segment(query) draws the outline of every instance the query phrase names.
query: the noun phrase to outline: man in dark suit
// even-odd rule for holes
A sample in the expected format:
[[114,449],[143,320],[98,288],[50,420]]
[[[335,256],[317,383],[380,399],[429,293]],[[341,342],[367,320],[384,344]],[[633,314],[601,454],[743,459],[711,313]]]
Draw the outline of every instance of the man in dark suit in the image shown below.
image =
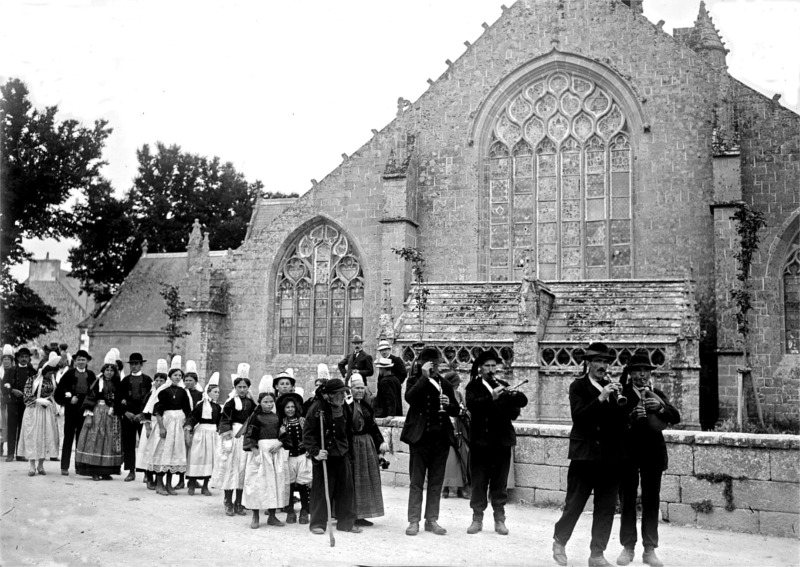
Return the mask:
[[61,465],[61,474],[67,477],[74,445],[77,444],[83,424],[83,415],[82,404],[91,386],[96,380],[95,374],[87,368],[87,364],[91,360],[91,356],[84,350],[78,350],[73,357],[73,366],[63,375],[56,388],[54,398],[56,402],[64,407],[64,438],[62,446]]
[[[22,421],[25,408],[23,393],[27,379],[31,376],[35,376],[37,372],[30,363],[31,354],[28,348],[22,347],[16,353],[16,364],[5,372],[3,379],[3,395],[6,402],[7,426],[6,438],[8,446],[8,454],[5,462],[14,461],[17,445],[21,432]],[[25,457],[16,457],[20,461],[24,461]]]
[[410,476],[408,511],[409,525],[405,533],[411,536],[418,535],[423,496],[423,486],[427,475],[427,487],[424,529],[438,535],[446,535],[446,530],[438,524],[440,500],[449,448],[455,445],[455,436],[450,416],[457,416],[460,411],[452,386],[439,375],[438,366],[441,360],[438,350],[434,348],[426,348],[421,351],[418,358],[419,373],[414,373],[408,380],[405,399],[410,406],[401,435],[401,440],[410,446],[409,472]]
[[407,371],[406,366],[402,359],[398,356],[391,354],[391,344],[386,340],[384,339],[379,342],[378,351],[381,358],[386,358],[392,361],[392,375],[398,379],[401,384],[407,378]]
[[589,567],[603,567],[611,565],[603,556],[612,528],[620,475],[625,457],[623,435],[627,426],[627,415],[624,407],[616,402],[622,387],[619,383],[611,383],[606,379],[608,367],[614,358],[607,346],[599,342],[590,344],[584,354],[584,374],[572,382],[569,389],[569,398],[573,424],[570,436],[568,457],[571,461],[568,470],[567,492],[562,516],[555,525],[553,549],[553,556],[558,565],[567,566],[565,547],[592,491],[594,491],[594,507],[590,548]]
[[465,390],[467,411],[471,414],[470,464],[471,489],[470,506],[473,511],[473,520],[466,533],[473,534],[481,532],[484,512],[488,505],[487,490],[491,499],[496,532],[502,535],[509,535],[505,523],[505,505],[508,500],[507,484],[513,448],[516,444],[516,435],[512,421],[519,417],[520,409],[527,404],[527,397],[521,392],[507,390],[508,383],[495,378],[497,367],[503,360],[491,349],[480,355],[473,363],[470,381]]
[[135,477],[136,465],[135,461],[137,433],[140,433],[142,425],[136,421],[136,416],[142,413],[152,386],[152,378],[142,372],[143,365],[146,361],[140,353],[131,353],[128,362],[131,371],[121,380],[119,392],[120,403],[124,408],[124,414],[121,418],[121,438],[124,462],[124,468],[129,471],[124,481],[133,481]]
[[374,371],[372,357],[363,350],[363,341],[362,337],[358,335],[354,335],[351,340],[353,347],[353,352],[348,355],[338,363],[338,368],[344,380],[345,384],[349,386],[350,381],[350,377],[354,370],[358,371],[364,379],[366,386],[368,377],[373,375]]

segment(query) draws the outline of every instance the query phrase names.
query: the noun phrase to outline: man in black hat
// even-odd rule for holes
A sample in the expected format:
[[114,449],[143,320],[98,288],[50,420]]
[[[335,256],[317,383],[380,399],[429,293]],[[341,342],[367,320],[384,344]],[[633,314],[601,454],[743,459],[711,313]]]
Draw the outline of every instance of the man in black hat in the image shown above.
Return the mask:
[[74,445],[77,444],[83,424],[83,412],[82,408],[83,402],[91,386],[96,380],[95,374],[87,368],[87,364],[91,360],[91,356],[84,350],[78,350],[73,357],[73,366],[65,372],[57,386],[54,395],[55,402],[64,407],[64,438],[62,446],[61,465],[61,474],[67,477]]
[[450,416],[457,416],[460,410],[452,386],[439,375],[438,366],[442,360],[436,348],[425,348],[420,352],[415,370],[408,380],[405,396],[409,408],[400,439],[409,445],[410,451],[409,471],[410,476],[407,535],[413,536],[418,534],[422,511],[423,487],[427,475],[427,486],[424,529],[438,535],[446,535],[446,530],[438,524],[440,501],[449,449],[456,446],[454,431]]
[[[16,353],[14,366],[6,371],[3,378],[3,395],[6,401],[7,429],[6,439],[8,446],[8,454],[5,462],[14,461],[18,441],[20,436],[25,405],[23,397],[24,388],[28,378],[37,374],[37,370],[33,368],[30,362],[31,354],[28,348],[22,347]],[[16,457],[20,461],[24,461],[25,457]]]
[[131,371],[121,380],[119,392],[120,404],[125,410],[121,420],[121,438],[124,462],[124,468],[129,471],[124,480],[132,482],[135,478],[136,464],[135,460],[137,435],[141,432],[142,424],[136,421],[136,416],[142,413],[152,386],[152,378],[142,372],[143,365],[146,361],[140,353],[131,353],[128,362]]
[[658,545],[658,524],[661,478],[668,465],[668,454],[662,431],[666,426],[681,422],[678,410],[670,404],[665,394],[651,384],[651,372],[654,368],[646,352],[637,352],[630,359],[622,376],[623,394],[627,399],[626,411],[629,415],[630,426],[623,437],[627,458],[623,468],[620,491],[620,542],[623,546],[623,550],[617,560],[618,565],[628,565],[633,561],[635,545],[637,540],[636,520],[637,493],[641,476],[641,502],[642,508],[641,531],[644,550],[642,561],[652,567],[663,567],[662,563],[655,553],[655,549]]
[[584,374],[572,382],[569,389],[569,399],[573,424],[570,436],[568,455],[570,462],[568,473],[567,492],[563,512],[554,529],[553,557],[559,565],[567,565],[565,547],[592,491],[594,491],[594,507],[590,548],[589,567],[603,567],[611,565],[604,557],[603,553],[610,537],[619,485],[619,477],[625,455],[622,439],[628,422],[625,408],[616,402],[622,386],[607,380],[608,368],[614,357],[605,344],[597,342],[590,344],[584,354]]
[[[363,530],[354,524],[356,519],[354,508],[354,488],[352,470],[352,449],[353,443],[352,410],[344,404],[345,394],[349,389],[341,379],[330,379],[318,388],[303,425],[303,442],[308,456],[312,458],[312,474],[309,530],[315,534],[324,534],[328,519],[325,489],[323,462],[327,463],[328,486],[332,509],[336,510],[337,530],[359,533]],[[324,428],[324,445],[322,441],[321,421]]]
[[343,378],[346,385],[349,385],[350,377],[354,370],[358,371],[364,379],[366,386],[368,377],[373,375],[374,371],[373,366],[373,358],[363,350],[363,338],[359,335],[353,335],[351,342],[353,346],[353,352],[343,358],[338,364],[338,368]]
[[470,506],[473,511],[473,520],[466,533],[473,534],[481,532],[484,511],[487,507],[487,490],[491,500],[496,532],[502,535],[509,535],[505,523],[505,505],[508,500],[507,482],[511,463],[512,449],[516,444],[516,435],[512,421],[519,417],[520,409],[527,404],[527,397],[521,392],[507,390],[509,384],[495,377],[498,365],[503,362],[493,350],[489,350],[478,357],[473,363],[470,381],[466,387],[466,406],[471,415],[470,460],[471,491]]

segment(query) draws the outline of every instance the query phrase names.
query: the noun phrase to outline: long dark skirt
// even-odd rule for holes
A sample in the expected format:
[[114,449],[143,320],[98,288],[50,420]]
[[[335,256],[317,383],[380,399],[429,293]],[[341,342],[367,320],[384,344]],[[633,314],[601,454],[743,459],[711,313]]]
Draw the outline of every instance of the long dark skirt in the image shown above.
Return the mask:
[[378,464],[378,456],[372,438],[368,435],[353,435],[353,442],[354,457],[353,474],[355,492],[355,517],[359,519],[379,517],[384,515],[384,508],[382,496],[380,470]]
[[118,416],[109,415],[109,406],[98,403],[94,409],[94,415],[85,417],[76,451],[76,473],[83,476],[104,475],[119,475],[123,459],[121,440],[121,428]]

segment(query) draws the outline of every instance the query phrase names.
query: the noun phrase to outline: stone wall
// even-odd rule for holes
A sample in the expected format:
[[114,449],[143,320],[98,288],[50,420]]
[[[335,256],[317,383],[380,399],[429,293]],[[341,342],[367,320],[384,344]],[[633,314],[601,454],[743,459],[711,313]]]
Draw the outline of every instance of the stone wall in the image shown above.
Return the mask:
[[[661,501],[661,519],[672,524],[785,537],[800,537],[800,435],[760,435],[669,430],[664,432],[669,454],[669,468],[662,478]],[[569,426],[516,423],[518,435],[514,469],[515,487],[510,492],[512,501],[543,507],[559,507],[563,505],[567,486]],[[404,418],[378,420],[383,433],[394,453],[388,456],[391,466],[381,472],[383,484],[389,486],[407,486],[409,481],[408,471],[409,447],[399,439]],[[725,495],[726,484],[730,484],[730,504]],[[710,511],[698,511],[694,508],[707,508],[710,504]],[[726,481],[724,475],[733,477]]]

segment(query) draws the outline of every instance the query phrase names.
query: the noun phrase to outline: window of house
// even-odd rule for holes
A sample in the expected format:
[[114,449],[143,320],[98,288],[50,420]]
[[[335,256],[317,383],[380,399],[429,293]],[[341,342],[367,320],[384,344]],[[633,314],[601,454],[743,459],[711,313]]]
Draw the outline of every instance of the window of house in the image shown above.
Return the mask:
[[521,280],[526,256],[534,260],[539,278],[545,280],[570,280],[632,277],[631,195],[632,191],[632,152],[626,120],[621,108],[610,94],[592,80],[575,73],[555,71],[530,82],[512,97],[495,119],[486,161],[489,215],[489,274],[491,280]]
[[795,233],[783,271],[783,292],[785,327],[785,348],[787,354],[800,354],[800,233]]
[[349,336],[363,333],[363,319],[364,283],[362,268],[356,253],[346,236],[338,228],[326,223],[315,226],[304,232],[288,250],[280,265],[277,277],[277,298],[279,322],[279,353],[300,354],[345,354]]

